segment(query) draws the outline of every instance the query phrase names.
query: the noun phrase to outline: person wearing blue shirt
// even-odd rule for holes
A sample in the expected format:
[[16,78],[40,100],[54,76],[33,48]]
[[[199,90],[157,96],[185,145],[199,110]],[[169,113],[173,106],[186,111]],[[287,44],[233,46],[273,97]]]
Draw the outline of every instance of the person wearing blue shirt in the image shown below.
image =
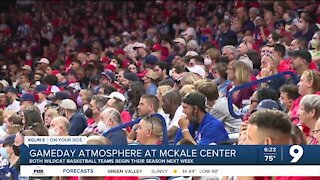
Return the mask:
[[218,120],[207,112],[206,111],[206,97],[202,94],[198,92],[194,92],[189,94],[183,101],[182,108],[183,106],[183,112],[186,114],[180,118],[179,123],[180,128],[177,133],[175,142],[177,142],[183,138],[197,144],[201,145],[218,144],[225,141],[229,139],[227,131],[225,129],[223,124]]
[[151,95],[156,95],[157,93],[157,86],[155,85],[155,81],[156,81],[158,77],[156,73],[152,70],[150,70],[152,69],[148,70],[144,77],[141,79],[144,81],[144,85],[146,89],[146,94]]
[[87,126],[87,121],[85,117],[82,113],[76,112],[77,110],[77,106],[75,102],[73,100],[69,99],[65,99],[61,101],[59,105],[59,114],[65,117],[69,120],[70,124],[69,133],[70,136],[79,136],[84,130]]

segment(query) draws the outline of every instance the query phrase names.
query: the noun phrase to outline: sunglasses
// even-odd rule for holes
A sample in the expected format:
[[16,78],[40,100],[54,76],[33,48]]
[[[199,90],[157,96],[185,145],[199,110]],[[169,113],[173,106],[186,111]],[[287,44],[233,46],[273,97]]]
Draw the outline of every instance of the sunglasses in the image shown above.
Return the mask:
[[144,118],[146,121],[151,123],[151,129],[152,133],[154,129],[154,121],[157,121],[161,123],[162,125],[162,121],[158,118],[152,115],[150,115]]

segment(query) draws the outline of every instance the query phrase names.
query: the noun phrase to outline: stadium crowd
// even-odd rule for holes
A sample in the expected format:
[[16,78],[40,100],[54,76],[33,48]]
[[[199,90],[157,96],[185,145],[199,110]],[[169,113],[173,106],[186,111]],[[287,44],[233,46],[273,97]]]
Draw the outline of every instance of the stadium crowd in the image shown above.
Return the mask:
[[[0,13],[0,130],[1,158],[8,160],[10,166],[19,171],[20,146],[25,136],[89,136],[88,144],[125,145],[131,144],[150,145],[162,145],[163,132],[167,131],[169,142],[176,145],[263,144],[270,145],[299,144],[320,145],[320,74],[318,70],[320,66],[320,3],[316,1],[246,1],[158,1],[19,1],[11,3],[0,2],[8,7]],[[279,77],[229,93],[235,87],[287,71],[293,72],[299,78],[299,84],[295,83],[294,78],[287,76]],[[136,120],[138,123],[118,131],[108,131],[118,126]],[[242,118],[233,117],[228,108],[228,99],[231,95],[234,113],[241,114]],[[226,179],[271,179],[271,177],[222,177]],[[274,177],[278,180],[285,179],[320,179],[319,177]],[[141,179],[144,177],[101,177],[101,179]],[[57,179],[81,179],[77,177],[53,177]]]

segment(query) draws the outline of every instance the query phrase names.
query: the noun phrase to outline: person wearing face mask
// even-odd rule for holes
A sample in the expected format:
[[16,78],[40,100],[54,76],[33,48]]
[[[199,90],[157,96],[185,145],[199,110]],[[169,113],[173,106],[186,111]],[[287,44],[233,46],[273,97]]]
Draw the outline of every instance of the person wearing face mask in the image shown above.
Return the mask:
[[61,101],[59,105],[59,114],[65,117],[70,121],[70,125],[69,134],[71,136],[77,136],[81,134],[87,126],[87,120],[85,116],[81,113],[80,112],[76,112],[77,110],[77,106],[75,102],[73,100],[69,99],[65,99]]
[[222,55],[220,59],[221,62],[228,63],[232,61],[236,61],[238,58],[238,52],[235,46],[229,45],[227,45],[222,48]]
[[81,89],[78,96],[76,100],[77,106],[82,108],[81,111],[81,112],[85,113],[89,106],[89,104],[93,96],[93,91],[90,89]]
[[207,68],[209,71],[209,73],[212,73],[212,71],[211,71],[213,67],[214,67],[216,63],[220,61],[221,52],[217,49],[213,48],[211,48],[207,50],[205,54],[204,60],[204,64]]
[[313,36],[312,39],[309,43],[310,51],[309,51],[312,57],[312,60],[316,62],[319,68],[320,66],[320,31],[316,32]]
[[122,130],[113,132],[108,132],[111,128],[115,127],[122,124],[121,117],[120,119],[120,114],[116,109],[112,108],[106,108],[101,114],[100,120],[98,124],[98,129],[100,133],[102,133],[107,132],[107,135],[106,137],[110,140],[112,145],[127,145],[127,139],[125,131]]
[[2,155],[1,153],[2,159],[1,163],[3,163],[3,159],[8,159],[7,160],[9,161],[9,167],[18,170],[20,165],[19,158],[20,157],[16,155],[14,149],[14,144],[16,136],[15,134],[11,135],[10,135],[5,138],[2,143],[5,150],[5,152],[4,150]]
[[231,81],[227,79],[227,72],[226,74],[227,68],[228,68],[226,63],[218,63],[213,67],[212,72],[214,77],[214,81],[218,86],[218,92],[220,97],[226,97],[227,92],[227,88],[231,83]]
[[50,124],[50,126],[48,130],[49,136],[69,136],[68,132],[70,127],[70,124],[68,119],[62,116],[58,116],[58,117],[53,118]]
[[[85,112],[85,115],[88,119],[88,123],[89,125],[83,132],[83,134],[92,134],[90,133],[98,134],[99,132],[98,128],[98,124],[100,120],[100,115],[104,106],[107,102],[107,98],[103,96],[95,95],[90,102],[89,107]],[[89,120],[90,118],[91,120],[90,122]]]

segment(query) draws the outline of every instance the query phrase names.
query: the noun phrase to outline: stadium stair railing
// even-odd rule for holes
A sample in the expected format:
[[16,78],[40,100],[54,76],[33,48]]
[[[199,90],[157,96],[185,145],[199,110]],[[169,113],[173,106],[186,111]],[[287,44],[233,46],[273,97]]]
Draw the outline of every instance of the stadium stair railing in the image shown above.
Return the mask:
[[258,84],[266,82],[279,78],[283,76],[291,76],[292,79],[294,84],[296,84],[300,81],[299,80],[297,76],[294,72],[286,71],[273,75],[269,76],[265,78],[259,79],[258,80],[243,84],[239,86],[234,87],[229,93],[228,96],[228,108],[231,115],[235,118],[242,118],[243,114],[237,113],[235,112],[233,108],[233,104],[232,99],[233,93],[241,89],[248,88]]

